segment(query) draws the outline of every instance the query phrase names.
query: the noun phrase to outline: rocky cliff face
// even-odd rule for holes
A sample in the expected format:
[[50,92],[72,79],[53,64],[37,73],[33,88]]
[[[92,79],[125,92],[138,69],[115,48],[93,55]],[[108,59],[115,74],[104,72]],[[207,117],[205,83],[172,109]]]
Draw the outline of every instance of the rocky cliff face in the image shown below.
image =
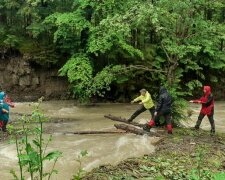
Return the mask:
[[66,99],[68,96],[68,87],[69,85],[66,79],[58,76],[58,69],[54,68],[44,68],[40,66],[35,66],[30,62],[29,58],[23,57],[15,57],[7,59],[0,59],[0,86],[3,91],[7,92],[14,101],[25,101],[36,100],[43,95],[47,99]]

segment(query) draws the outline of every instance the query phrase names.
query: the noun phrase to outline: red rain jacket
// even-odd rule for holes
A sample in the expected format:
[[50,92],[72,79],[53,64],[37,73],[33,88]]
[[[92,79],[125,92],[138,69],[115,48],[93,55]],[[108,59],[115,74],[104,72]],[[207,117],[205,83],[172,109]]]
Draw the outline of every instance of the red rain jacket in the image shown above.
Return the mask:
[[213,111],[214,107],[214,100],[213,96],[211,92],[211,87],[209,86],[204,86],[204,88],[202,88],[206,91],[204,95],[205,96],[203,96],[199,99],[193,100],[194,103],[198,103],[202,104],[202,107],[200,113],[206,115],[211,115]]

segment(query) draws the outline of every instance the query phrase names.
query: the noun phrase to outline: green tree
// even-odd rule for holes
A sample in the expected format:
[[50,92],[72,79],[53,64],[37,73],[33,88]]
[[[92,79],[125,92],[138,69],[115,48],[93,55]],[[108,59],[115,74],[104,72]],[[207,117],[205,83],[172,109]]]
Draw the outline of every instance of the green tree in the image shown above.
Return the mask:
[[174,0],[126,0],[122,1],[108,0],[98,0],[94,1],[88,0],[58,0],[54,1],[36,0],[2,0],[0,8],[0,35],[0,46],[3,53],[17,48],[22,53],[32,53],[32,59],[43,66],[50,63],[60,68],[60,75],[67,76],[76,97],[80,99],[86,99],[96,94],[103,95],[104,90],[109,90],[112,84],[117,87],[118,92],[123,87],[131,91],[142,86],[151,88],[154,93],[161,82],[168,87],[175,98],[188,95],[197,87],[201,86],[205,81],[216,82],[220,80],[218,69],[224,71],[225,62],[224,49],[225,28],[224,24],[225,16],[225,2],[221,0],[210,1],[206,0],[194,0],[190,1]]

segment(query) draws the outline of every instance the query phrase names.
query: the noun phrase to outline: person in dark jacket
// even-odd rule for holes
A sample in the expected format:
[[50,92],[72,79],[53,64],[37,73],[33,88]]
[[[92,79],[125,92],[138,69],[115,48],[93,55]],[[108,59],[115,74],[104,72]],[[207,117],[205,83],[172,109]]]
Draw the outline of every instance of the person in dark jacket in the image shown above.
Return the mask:
[[215,130],[214,115],[214,100],[213,96],[211,92],[211,87],[209,86],[204,86],[203,88],[204,96],[203,96],[199,99],[188,101],[192,103],[197,103],[202,104],[202,107],[199,114],[198,119],[194,128],[197,129],[199,129],[200,126],[202,121],[206,114],[208,118],[211,125],[211,134],[215,134]]
[[172,98],[171,96],[165,87],[161,86],[160,89],[159,93],[159,97],[156,108],[154,115],[154,116],[150,121],[149,123],[145,124],[145,126],[143,128],[144,130],[149,131],[154,126],[156,121],[162,116],[163,116],[167,124],[167,126],[168,134],[172,134],[172,124],[171,120],[172,104]]

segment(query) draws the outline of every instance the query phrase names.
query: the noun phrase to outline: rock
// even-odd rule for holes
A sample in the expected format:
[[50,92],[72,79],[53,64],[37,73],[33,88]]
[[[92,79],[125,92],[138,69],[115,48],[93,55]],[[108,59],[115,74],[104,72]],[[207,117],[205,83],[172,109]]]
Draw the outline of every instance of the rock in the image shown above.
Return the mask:
[[31,84],[34,86],[39,85],[40,81],[39,83],[39,78],[37,77],[33,77],[35,78],[32,78]]
[[20,56],[2,60],[0,58],[0,85],[3,90],[7,92],[11,98],[15,101],[23,101],[29,99],[35,99],[42,96],[49,97],[48,99],[60,99],[61,97],[66,98],[70,97],[67,92],[68,92],[68,88],[69,84],[66,78],[62,77],[58,77],[58,68],[50,68],[46,69],[40,66],[30,65],[30,61],[32,61],[32,56],[27,54],[22,57]]
[[196,145],[196,143],[194,142],[190,142],[190,145]]
[[18,76],[15,74],[13,74],[12,77],[12,82],[14,85],[18,85],[19,83],[19,76]]
[[19,85],[22,86],[30,86],[31,84],[31,80],[30,76],[26,75],[28,76],[20,77],[19,81]]
[[225,161],[223,161],[222,164],[223,169],[225,169]]
[[195,152],[194,154],[193,152],[191,155],[192,158],[195,158],[196,156]]

